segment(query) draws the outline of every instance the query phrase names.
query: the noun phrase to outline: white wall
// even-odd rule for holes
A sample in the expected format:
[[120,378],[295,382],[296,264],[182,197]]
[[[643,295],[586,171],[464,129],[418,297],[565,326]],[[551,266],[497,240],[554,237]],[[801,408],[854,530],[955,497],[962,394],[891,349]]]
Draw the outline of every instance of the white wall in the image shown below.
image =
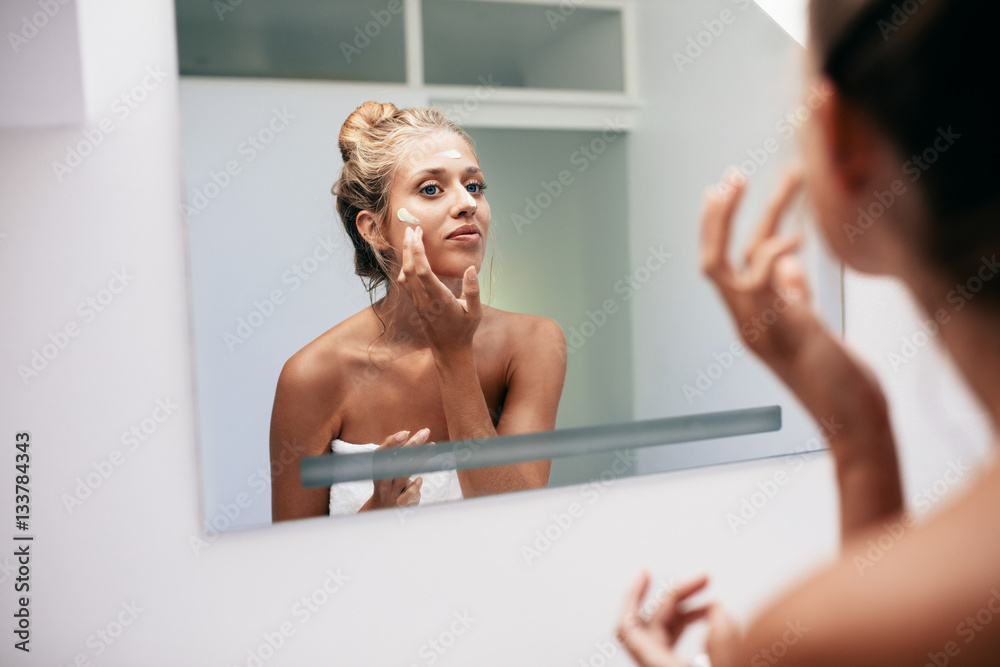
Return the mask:
[[[631,479],[614,484],[591,504],[578,488],[554,489],[424,510],[402,522],[396,513],[300,523],[223,535],[196,554],[189,541],[200,534],[198,464],[183,251],[177,81],[170,75],[125,119],[113,115],[111,101],[140,82],[147,66],[174,70],[171,2],[120,2],[81,6],[90,24],[121,35],[112,50],[95,34],[101,50],[90,63],[103,74],[99,108],[115,120],[115,131],[62,183],[55,178],[50,164],[82,139],[84,128],[0,131],[0,312],[4,313],[0,414],[6,444],[22,429],[32,434],[31,654],[14,651],[9,633],[0,650],[0,663],[18,665],[86,664],[117,665],[246,665],[248,651],[286,623],[294,632],[264,665],[429,665],[426,643],[447,631],[457,612],[476,620],[435,665],[597,664],[595,643],[609,640],[621,594],[639,566],[649,566],[664,580],[707,570],[716,577],[712,591],[742,616],[835,549],[835,506],[828,462],[823,455],[803,466],[748,526],[734,536],[724,516],[778,470],[794,471],[796,461],[776,460]],[[917,446],[904,456],[911,490],[942,475],[950,456],[974,457],[984,451],[980,416],[951,381],[942,382],[939,356],[926,349],[898,374],[884,368],[884,356],[916,322],[906,305],[887,305],[892,294],[883,285],[850,278],[847,291],[849,335],[885,378],[900,429]],[[530,566],[519,551],[574,501],[585,506],[582,516]],[[16,370],[71,320],[81,329],[38,376],[23,383]],[[81,506],[69,513],[60,499],[117,448],[124,459]],[[121,433],[152,415],[158,398],[174,401],[178,408],[133,452],[120,444]],[[89,323],[76,305],[100,292],[123,266],[134,279]],[[293,611],[297,600],[320,592],[330,570],[350,578],[306,621]],[[14,607],[11,543],[0,558],[1,612],[10,620]],[[0,513],[13,520],[13,448],[5,444],[6,472],[0,476]],[[135,621],[118,636],[116,618],[130,619],[122,603],[142,607]],[[925,410],[925,377],[933,377],[938,404]],[[117,636],[109,647],[96,637],[99,629]],[[628,664],[619,651],[609,664]]]

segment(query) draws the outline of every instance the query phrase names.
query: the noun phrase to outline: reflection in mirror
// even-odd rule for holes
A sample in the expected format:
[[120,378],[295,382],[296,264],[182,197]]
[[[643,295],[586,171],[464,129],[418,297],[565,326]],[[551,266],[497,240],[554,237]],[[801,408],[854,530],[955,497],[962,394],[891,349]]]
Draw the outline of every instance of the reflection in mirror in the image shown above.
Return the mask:
[[[460,36],[479,35],[476,71],[471,71],[423,24],[436,2],[364,2],[290,2],[271,8],[246,0],[221,19],[203,3],[178,0],[178,25],[187,217],[206,525],[208,531],[270,523],[271,474],[297,467],[304,453],[289,446],[269,461],[268,432],[279,372],[292,354],[370,304],[329,191],[343,164],[336,138],[343,120],[365,100],[391,101],[397,107],[440,107],[471,136],[488,182],[491,230],[480,281],[483,299],[496,309],[554,320],[567,338],[567,368],[555,431],[777,405],[782,409],[781,431],[644,448],[624,476],[816,449],[822,438],[792,396],[738,344],[739,334],[697,266],[701,192],[734,163],[752,179],[744,211],[761,211],[782,169],[796,158],[796,128],[809,111],[798,88],[800,48],[752,3],[739,0],[644,0],[601,3],[599,17],[580,7],[564,16],[557,3],[448,1],[480,12],[512,12],[496,25],[525,22],[524,42],[492,36],[490,21],[473,24]],[[617,83],[567,90],[554,81],[588,81],[585,54],[595,32],[620,30]],[[839,270],[811,240],[802,252],[818,309],[839,330]],[[614,450],[553,458],[548,486],[585,483],[611,468]],[[740,219],[733,243],[738,247],[755,221]],[[240,499],[238,517],[222,511]],[[718,20],[722,31],[701,33]]]

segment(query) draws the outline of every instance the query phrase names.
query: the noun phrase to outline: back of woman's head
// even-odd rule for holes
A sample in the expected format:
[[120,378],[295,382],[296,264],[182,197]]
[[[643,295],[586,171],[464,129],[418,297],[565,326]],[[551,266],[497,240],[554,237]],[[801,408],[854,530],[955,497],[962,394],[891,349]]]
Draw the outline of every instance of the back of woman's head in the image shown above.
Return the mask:
[[[994,163],[1000,151],[999,96],[995,87],[1000,56],[995,41],[1000,18],[1000,1],[988,0],[810,0],[810,34],[812,47],[823,71],[843,99],[868,113],[897,149],[925,198],[930,225],[924,243],[928,256],[955,278],[974,276],[983,256],[1000,251],[1000,192],[996,182]],[[1000,279],[988,287],[993,296],[1000,298]]]
[[339,147],[344,163],[341,175],[332,188],[340,218],[354,246],[356,274],[361,277],[372,294],[379,287],[387,284],[394,270],[398,270],[383,251],[376,250],[358,231],[356,223],[358,214],[363,211],[372,211],[378,222],[377,229],[382,230],[387,218],[390,190],[397,169],[408,155],[432,152],[434,146],[430,136],[441,131],[453,133],[463,138],[474,152],[470,137],[440,110],[424,108],[397,109],[393,104],[370,101],[362,104],[344,122],[339,137]]

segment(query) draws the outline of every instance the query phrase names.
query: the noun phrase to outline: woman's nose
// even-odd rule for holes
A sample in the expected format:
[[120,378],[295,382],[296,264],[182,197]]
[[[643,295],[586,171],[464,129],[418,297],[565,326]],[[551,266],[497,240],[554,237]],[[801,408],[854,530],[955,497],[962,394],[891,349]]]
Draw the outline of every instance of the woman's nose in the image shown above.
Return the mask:
[[475,213],[478,205],[474,197],[466,190],[462,189],[458,195],[457,209],[461,212]]

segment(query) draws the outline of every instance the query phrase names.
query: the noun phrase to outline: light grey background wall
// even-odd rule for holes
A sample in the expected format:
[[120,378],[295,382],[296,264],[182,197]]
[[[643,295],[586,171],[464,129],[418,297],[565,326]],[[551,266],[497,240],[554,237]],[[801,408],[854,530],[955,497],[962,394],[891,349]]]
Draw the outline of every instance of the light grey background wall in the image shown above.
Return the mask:
[[[434,665],[587,664],[612,640],[614,619],[623,591],[641,565],[666,582],[706,570],[714,576],[709,595],[725,600],[741,619],[835,551],[836,519],[831,472],[825,455],[806,462],[743,531],[733,534],[725,520],[759,484],[797,466],[797,461],[775,460],[624,480],[610,485],[591,504],[573,487],[427,509],[403,521],[392,512],[341,521],[314,520],[270,529],[230,533],[198,543],[203,536],[183,252],[177,80],[171,75],[64,181],[54,178],[51,163],[81,141],[86,128],[1,129],[0,142],[0,308],[4,313],[0,415],[7,441],[25,428],[32,433],[32,524],[36,538],[32,562],[32,652],[25,655],[0,645],[0,663],[23,665],[70,664],[79,654],[100,665],[243,665],[283,628],[292,630],[265,665],[429,664],[429,643],[449,631],[456,614],[469,614],[469,627]],[[846,293],[848,340],[872,363],[887,387],[902,448],[908,499],[942,477],[952,458],[971,464],[987,451],[983,417],[936,349],[928,347],[895,372],[885,358],[919,327],[919,319],[892,284],[849,276]],[[171,70],[174,59],[171,2],[86,5],[88,57],[98,106],[107,115],[114,99],[140,83],[147,65]],[[80,333],[27,385],[15,370],[69,321],[81,323]],[[585,512],[529,565],[522,554],[571,502],[584,502]],[[124,266],[135,280],[85,327],[76,304],[99,293]],[[177,407],[134,452],[121,444],[121,435],[153,414],[157,399],[169,399]],[[63,500],[117,449],[124,461],[70,512]],[[139,607],[135,621],[109,644],[96,640],[123,611],[122,604]],[[13,476],[0,474],[0,512],[13,516]],[[0,585],[11,591],[14,557],[0,556]],[[612,642],[610,665],[630,664]],[[0,613],[13,614],[13,595],[4,595]],[[324,602],[305,615],[303,596]],[[35,3],[23,2],[23,14],[35,11]]]
[[[565,385],[557,422],[557,429],[632,421],[634,410],[631,306],[608,288],[621,280],[629,261],[629,218],[627,154],[630,138],[618,132],[598,160],[588,161],[580,150],[601,137],[601,132],[491,129],[474,128],[470,130],[488,180],[487,197],[491,204],[492,228],[496,244],[494,304],[498,308],[553,318],[562,326],[570,347]],[[612,453],[554,460],[549,485],[554,486],[597,478],[615,460]],[[601,303],[610,298],[617,300],[612,313],[604,313]]]
[[[636,292],[632,303],[635,368],[636,419],[768,405],[782,405],[782,431],[695,444],[700,451],[710,450],[731,460],[764,453],[779,442],[787,451],[817,447],[817,430],[791,394],[749,353],[733,354],[733,344],[740,342],[739,334],[712,285],[701,277],[699,248],[702,195],[707,184],[719,182],[728,166],[737,165],[751,180],[733,235],[730,254],[738,265],[744,243],[784,171],[798,162],[797,137],[784,116],[801,108],[801,47],[752,2],[728,0],[692,3],[638,2],[638,42],[643,47],[639,67],[643,104],[630,149],[631,266],[641,267],[653,247],[665,242],[673,257]],[[834,327],[839,329],[839,270],[813,242],[801,253],[807,272],[818,291],[816,302]],[[660,469],[669,462],[685,461],[692,448],[671,447],[640,452],[639,470]],[[801,214],[788,224],[804,223]]]

